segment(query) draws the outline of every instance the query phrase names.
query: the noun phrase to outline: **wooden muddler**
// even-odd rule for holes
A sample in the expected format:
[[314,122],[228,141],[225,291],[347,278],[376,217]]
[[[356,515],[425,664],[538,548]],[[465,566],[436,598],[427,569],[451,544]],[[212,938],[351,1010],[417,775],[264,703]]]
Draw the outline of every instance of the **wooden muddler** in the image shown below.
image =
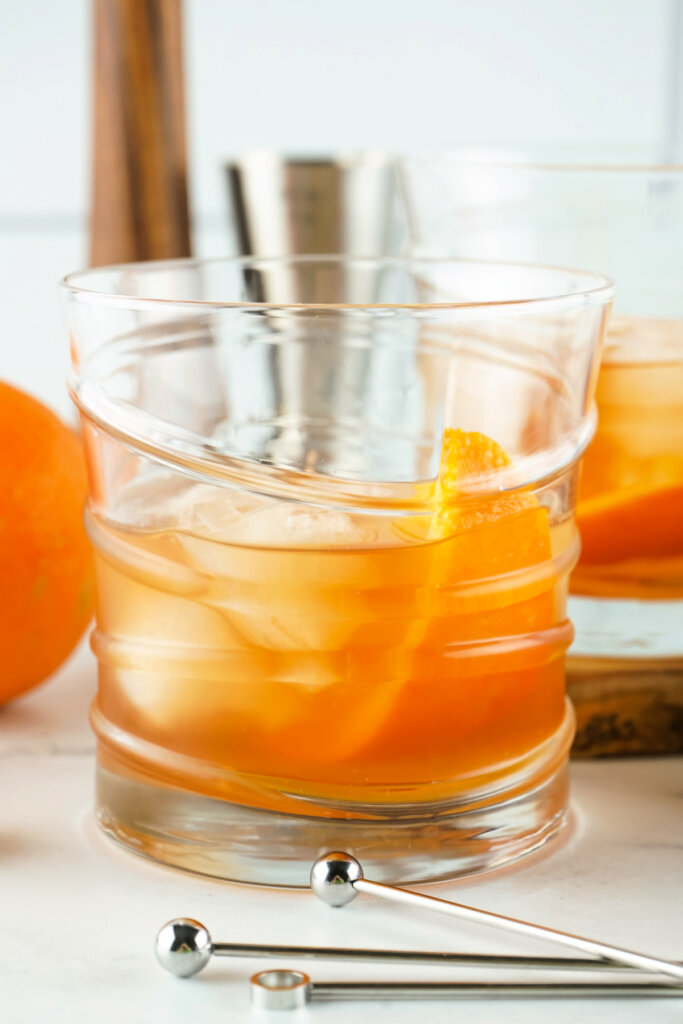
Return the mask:
[[180,0],[94,0],[94,124],[93,191],[90,261],[92,265],[141,260],[190,256],[185,119],[182,56],[182,29]]

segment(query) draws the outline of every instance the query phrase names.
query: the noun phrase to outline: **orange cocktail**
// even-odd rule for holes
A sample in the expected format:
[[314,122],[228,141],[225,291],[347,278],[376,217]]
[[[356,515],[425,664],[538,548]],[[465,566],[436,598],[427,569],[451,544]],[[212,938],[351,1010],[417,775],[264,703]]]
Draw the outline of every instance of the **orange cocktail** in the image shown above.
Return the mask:
[[[145,511],[159,504],[161,483],[123,493],[143,527],[123,529],[91,515],[87,521],[98,556],[98,627],[93,643],[100,662],[100,694],[93,717],[104,759],[133,774],[153,770],[159,779],[210,796],[240,800],[254,806],[293,810],[301,796],[342,802],[353,816],[353,801],[381,803],[434,800],[468,786],[473,776],[503,776],[558,730],[565,714],[563,655],[571,636],[565,613],[566,569],[574,534],[565,525],[551,525],[548,511],[529,493],[466,502],[459,489],[469,476],[508,462],[500,448],[480,434],[448,430],[432,514],[392,519],[265,501],[196,483],[165,496],[165,526],[145,527]],[[116,748],[117,729],[136,739],[124,752]]]
[[683,598],[683,322],[619,316],[613,319],[597,386],[598,432],[584,459],[576,514],[582,540],[581,558],[571,581],[572,592],[592,597]]
[[187,262],[96,269],[71,278],[65,285],[72,333],[72,392],[80,410],[90,478],[86,520],[96,557],[98,691],[91,710],[97,740],[97,818],[106,832],[133,850],[188,869],[244,881],[304,885],[320,849],[355,849],[378,878],[401,880],[443,877],[494,867],[542,845],[564,825],[568,798],[567,759],[575,724],[564,686],[564,655],[573,633],[566,615],[567,579],[579,552],[573,511],[580,455],[592,432],[592,387],[612,289],[603,278],[579,272],[467,262],[315,257]]

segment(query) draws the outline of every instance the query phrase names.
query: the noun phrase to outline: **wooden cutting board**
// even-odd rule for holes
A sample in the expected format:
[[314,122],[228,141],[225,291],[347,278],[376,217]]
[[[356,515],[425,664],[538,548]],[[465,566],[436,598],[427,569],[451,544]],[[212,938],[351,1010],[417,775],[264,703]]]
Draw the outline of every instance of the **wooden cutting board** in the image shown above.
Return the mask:
[[577,732],[572,753],[575,758],[603,757],[622,755],[683,754],[683,659],[569,659],[567,674],[568,693],[574,704],[577,716]]

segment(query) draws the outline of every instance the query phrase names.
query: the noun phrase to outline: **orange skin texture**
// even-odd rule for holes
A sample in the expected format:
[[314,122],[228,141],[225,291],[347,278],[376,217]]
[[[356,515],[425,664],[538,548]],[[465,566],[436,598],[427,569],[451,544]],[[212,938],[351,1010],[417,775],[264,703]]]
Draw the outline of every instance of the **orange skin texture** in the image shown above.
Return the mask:
[[81,517],[87,488],[84,458],[79,437],[42,404],[10,385],[0,382],[0,576],[3,584],[0,593],[0,703],[4,703],[47,679],[67,657],[82,635],[93,613],[93,570],[91,549]]

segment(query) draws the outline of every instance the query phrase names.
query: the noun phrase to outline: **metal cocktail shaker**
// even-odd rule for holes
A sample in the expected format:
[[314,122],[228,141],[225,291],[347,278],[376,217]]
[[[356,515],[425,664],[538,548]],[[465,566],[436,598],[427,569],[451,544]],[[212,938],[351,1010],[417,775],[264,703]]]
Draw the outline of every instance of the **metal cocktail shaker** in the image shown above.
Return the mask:
[[242,255],[279,256],[290,254],[341,254],[366,257],[393,254],[400,245],[400,234],[395,204],[394,165],[392,158],[380,151],[367,151],[359,154],[317,157],[289,157],[265,150],[253,150],[226,165],[229,201],[233,217],[237,251]]
[[[359,258],[357,262],[303,263],[270,265],[266,260],[261,270],[251,270],[244,286],[247,297],[256,302],[301,303],[310,302],[313,292],[317,302],[335,302],[342,293],[349,303],[363,305],[381,302],[383,282],[375,267],[363,263],[363,258],[390,255],[400,250],[403,234],[399,213],[393,159],[379,151],[317,157],[289,157],[265,150],[254,150],[225,165],[235,248],[240,254],[261,257],[296,255],[342,254]],[[283,427],[278,437],[273,439],[270,451],[275,462],[312,464],[303,423],[355,414],[360,381],[375,370],[368,347],[370,339],[358,338],[358,347],[349,351],[341,373],[334,349],[339,320],[326,338],[329,349],[329,374],[322,374],[319,358],[314,381],[306,349],[306,325],[302,323],[301,344],[272,353],[277,365],[274,376],[279,392]],[[332,437],[329,450],[315,458],[317,470],[339,464]],[[401,381],[383,380],[382,388],[401,387]]]

